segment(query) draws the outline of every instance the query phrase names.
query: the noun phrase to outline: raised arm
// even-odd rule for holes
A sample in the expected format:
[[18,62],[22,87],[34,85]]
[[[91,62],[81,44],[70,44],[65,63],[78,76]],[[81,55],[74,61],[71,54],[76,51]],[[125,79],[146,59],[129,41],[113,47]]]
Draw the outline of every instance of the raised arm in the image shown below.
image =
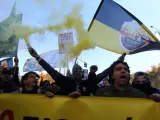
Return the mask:
[[63,94],[69,94],[71,92],[76,90],[76,86],[75,82],[71,79],[70,79],[67,77],[63,75],[57,71],[52,67],[44,60],[43,60],[33,48],[29,48],[29,52],[31,55],[32,56],[36,59],[43,68],[45,70],[46,70],[49,75],[54,79],[56,83],[60,88],[63,92]]
[[21,83],[20,85],[19,74],[19,68],[18,63],[19,65],[19,60],[17,56],[14,58],[15,67],[14,65],[13,70],[13,76],[14,74],[13,80],[16,85],[20,87]]

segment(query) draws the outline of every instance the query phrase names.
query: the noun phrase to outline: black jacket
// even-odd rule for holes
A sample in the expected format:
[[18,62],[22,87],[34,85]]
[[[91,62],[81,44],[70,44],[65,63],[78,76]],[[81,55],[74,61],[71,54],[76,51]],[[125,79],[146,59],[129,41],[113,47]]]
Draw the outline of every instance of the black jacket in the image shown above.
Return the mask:
[[19,67],[13,67],[12,69],[11,67],[11,72],[13,75],[13,79],[11,81],[7,81],[3,83],[3,87],[2,90],[3,88],[3,93],[10,93],[16,91],[20,88],[20,83],[18,74],[19,72]]
[[47,71],[50,76],[54,79],[56,83],[60,88],[59,94],[60,93],[62,95],[67,95],[72,92],[76,90],[76,85],[74,81],[74,80],[71,79],[71,78],[64,76],[53,68],[45,61],[42,59],[41,59],[39,63],[43,68],[43,69]]
[[100,73],[101,74],[96,75],[96,73],[92,72],[89,73],[88,78],[88,79],[85,84],[89,92],[93,94],[94,96],[96,93],[96,91],[100,88],[96,85],[103,80],[105,78],[107,77],[105,76],[108,76],[110,69],[111,68],[107,68],[107,69]]
[[160,90],[156,89],[158,88],[154,88],[151,86],[145,91],[141,91],[144,92],[149,98],[150,95],[155,94],[160,94]]
[[6,81],[8,82],[4,82],[3,87],[3,93],[10,93],[18,90],[20,88],[12,81]]
[[60,88],[59,94],[60,93],[62,95],[67,95],[72,92],[78,90],[80,91],[83,96],[90,96],[91,92],[94,96],[98,88],[97,85],[100,81],[108,75],[108,73],[109,69],[104,70],[103,72],[97,75],[94,73],[89,73],[88,80],[81,81],[80,84],[77,85],[73,79],[69,77],[67,77],[63,75],[50,66],[45,60],[41,59],[39,62],[39,63],[43,68],[43,69],[47,71],[50,76],[54,79],[56,83]]
[[12,72],[14,76],[13,81],[19,88],[21,84],[20,85],[19,74],[19,68],[20,67],[16,66],[12,68]]

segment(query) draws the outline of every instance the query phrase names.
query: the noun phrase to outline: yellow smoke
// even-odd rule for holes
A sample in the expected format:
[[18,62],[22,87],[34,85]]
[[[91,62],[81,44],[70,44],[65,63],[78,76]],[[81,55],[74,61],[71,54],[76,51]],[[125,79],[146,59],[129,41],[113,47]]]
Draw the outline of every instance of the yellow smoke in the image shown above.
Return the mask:
[[45,32],[45,28],[41,29],[42,28],[34,28],[24,25],[16,24],[12,24],[10,27],[8,32],[14,33],[17,37],[24,39],[27,45],[29,45],[29,38],[32,34],[36,33],[43,34]]
[[[57,35],[62,31],[65,29],[70,29],[74,28],[76,30],[77,34],[77,36],[78,44],[73,47],[70,47],[70,56],[75,57],[79,56],[82,51],[85,50],[96,47],[95,46],[91,41],[90,41],[88,32],[84,29],[85,26],[83,22],[82,17],[80,14],[80,11],[82,7],[82,5],[75,5],[72,10],[72,12],[65,17],[65,19],[64,23],[55,25],[48,25],[48,27],[44,28],[32,28],[28,26],[19,25],[15,24],[11,26],[12,30],[14,30],[16,36],[25,40],[28,45],[29,38],[31,34],[37,33],[42,34],[46,31],[48,30],[49,31],[55,32]],[[54,15],[54,19],[58,14],[60,15],[61,13],[59,12],[55,14]],[[67,2],[66,1],[63,1],[63,6],[62,4],[63,8]],[[61,9],[60,11],[62,11]],[[64,10],[63,12],[65,12]]]

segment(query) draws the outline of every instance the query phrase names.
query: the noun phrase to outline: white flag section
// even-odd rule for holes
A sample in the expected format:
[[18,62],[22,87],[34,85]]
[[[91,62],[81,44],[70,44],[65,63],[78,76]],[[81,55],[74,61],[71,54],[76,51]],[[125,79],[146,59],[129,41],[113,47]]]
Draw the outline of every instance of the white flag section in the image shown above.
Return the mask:
[[[54,68],[63,68],[67,67],[67,59],[66,55],[62,54],[59,54],[59,50],[52,50],[54,51],[50,51],[45,53],[40,54],[41,58],[42,58]],[[43,69],[36,60],[35,58],[30,58],[32,59],[27,60],[23,68],[23,72],[36,71],[41,71],[39,72],[43,71]]]
[[73,42],[73,32],[66,32],[64,33],[59,34],[58,38],[59,52],[61,54],[68,53],[69,51],[68,52],[69,48],[72,48],[70,47],[74,45]]

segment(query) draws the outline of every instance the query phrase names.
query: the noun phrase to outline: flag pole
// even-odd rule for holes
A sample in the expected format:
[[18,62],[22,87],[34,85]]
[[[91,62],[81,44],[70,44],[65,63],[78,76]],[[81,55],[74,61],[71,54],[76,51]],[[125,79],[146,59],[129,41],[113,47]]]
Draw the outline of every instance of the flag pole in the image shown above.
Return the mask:
[[69,57],[68,59],[69,55],[67,53],[67,70],[69,70],[69,59],[68,61]]
[[[59,73],[61,73],[61,61],[60,59],[60,64]],[[61,58],[61,53],[60,56]]]
[[[17,48],[14,60],[15,58],[18,59],[18,51],[19,39],[18,41]],[[16,72],[16,69],[18,66],[19,65],[15,64],[13,73],[15,76]],[[13,62],[13,57],[12,60]],[[14,61],[15,63],[15,60]]]
[[78,59],[77,57],[74,64],[75,65]]

